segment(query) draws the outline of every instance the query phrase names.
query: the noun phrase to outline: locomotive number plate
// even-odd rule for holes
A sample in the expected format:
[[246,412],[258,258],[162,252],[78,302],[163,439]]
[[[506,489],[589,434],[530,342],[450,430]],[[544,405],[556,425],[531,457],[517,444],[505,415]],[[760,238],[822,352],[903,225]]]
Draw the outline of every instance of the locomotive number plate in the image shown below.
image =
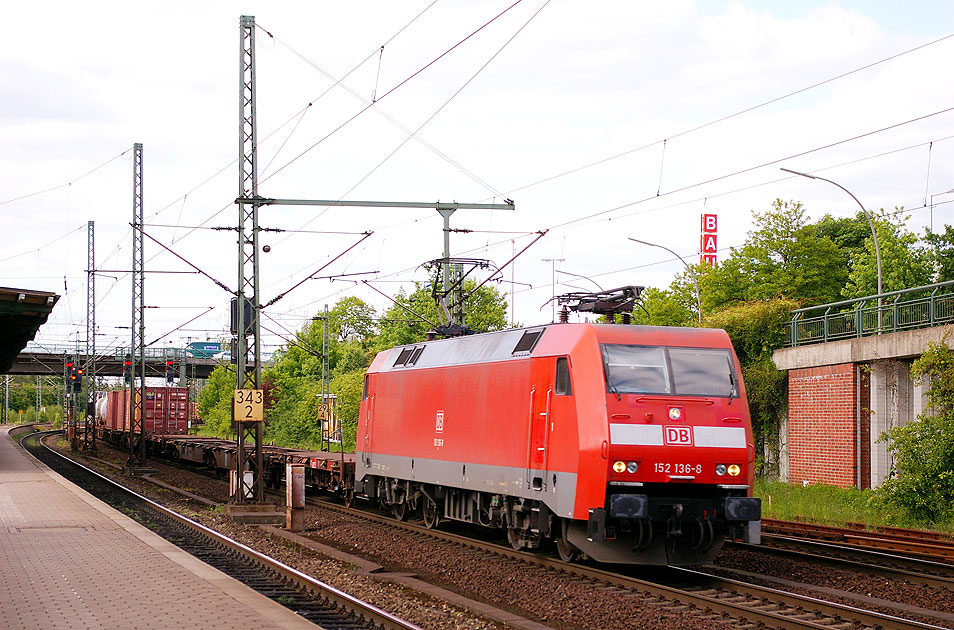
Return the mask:
[[653,464],[653,469],[654,473],[673,474],[679,475],[686,474],[702,474],[702,464],[697,464],[662,462],[657,462]]

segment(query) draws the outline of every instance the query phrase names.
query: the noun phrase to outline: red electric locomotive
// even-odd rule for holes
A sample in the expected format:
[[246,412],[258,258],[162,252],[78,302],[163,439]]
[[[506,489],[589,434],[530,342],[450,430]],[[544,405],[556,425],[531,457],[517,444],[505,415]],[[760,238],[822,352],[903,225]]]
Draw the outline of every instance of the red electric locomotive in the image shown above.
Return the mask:
[[751,496],[754,454],[752,431],[739,364],[727,335],[723,330],[563,323],[419,343],[380,352],[366,374],[357,432],[355,486],[357,495],[379,500],[401,519],[418,510],[429,528],[446,519],[504,528],[514,548],[536,548],[551,539],[567,561],[586,555],[600,562],[687,565],[711,562],[726,537],[758,538],[761,501]]

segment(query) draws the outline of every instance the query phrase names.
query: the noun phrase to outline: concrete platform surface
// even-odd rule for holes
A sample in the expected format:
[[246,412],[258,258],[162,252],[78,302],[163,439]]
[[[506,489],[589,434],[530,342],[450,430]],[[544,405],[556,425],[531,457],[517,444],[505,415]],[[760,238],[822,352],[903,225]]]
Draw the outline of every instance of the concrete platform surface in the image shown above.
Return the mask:
[[197,559],[75,486],[29,456],[7,435],[13,425],[0,425],[0,627],[7,629],[184,629],[192,628],[267,629],[316,629],[315,625]]

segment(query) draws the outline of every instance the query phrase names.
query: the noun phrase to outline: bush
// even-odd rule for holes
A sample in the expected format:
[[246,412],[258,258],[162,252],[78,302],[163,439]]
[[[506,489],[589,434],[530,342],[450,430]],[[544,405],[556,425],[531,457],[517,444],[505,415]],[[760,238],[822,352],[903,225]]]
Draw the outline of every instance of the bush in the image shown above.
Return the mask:
[[895,457],[895,470],[879,489],[879,493],[887,503],[900,507],[916,518],[934,522],[954,521],[954,352],[947,348],[946,339],[939,344],[931,344],[929,348],[912,366],[912,376],[919,384],[926,376],[931,379],[926,411],[914,421],[885,433],[880,439],[888,441],[888,447]]

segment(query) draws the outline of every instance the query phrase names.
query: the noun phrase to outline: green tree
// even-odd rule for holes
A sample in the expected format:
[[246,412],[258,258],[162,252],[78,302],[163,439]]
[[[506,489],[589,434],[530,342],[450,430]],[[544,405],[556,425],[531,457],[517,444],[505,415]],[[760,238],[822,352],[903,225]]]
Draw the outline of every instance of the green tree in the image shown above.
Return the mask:
[[877,493],[889,503],[899,507],[917,518],[934,522],[954,520],[954,353],[946,346],[946,337],[942,343],[933,343],[912,366],[911,374],[919,384],[925,378],[930,378],[927,409],[915,420],[888,432],[883,436],[895,457],[895,473],[883,483]]
[[954,280],[954,227],[945,224],[945,232],[936,234],[927,228],[924,239],[928,245],[927,251],[932,268],[934,282],[945,282]]
[[[896,213],[893,218],[881,210],[879,216],[874,218],[875,229],[878,235],[882,272],[882,291],[886,292],[912,288],[929,284],[933,276],[931,258],[923,249],[917,247],[918,237],[904,227],[906,218]],[[869,231],[864,247],[851,267],[846,286],[842,289],[842,296],[849,299],[877,294],[877,261],[874,243]]]
[[202,434],[220,437],[227,437],[231,435],[233,393],[235,388],[235,371],[223,365],[219,365],[213,369],[206,385],[199,393],[198,398],[199,414],[203,421]]
[[[380,350],[424,340],[427,331],[443,321],[430,289],[420,283],[416,283],[414,291],[408,296],[402,289],[394,299],[395,303],[386,311],[379,325],[380,332],[375,344],[375,349]],[[487,332],[507,328],[507,304],[505,296],[493,286],[485,285],[475,290],[476,281],[464,281],[463,290],[469,297],[464,301],[465,324],[477,332]]]
[[640,308],[633,310],[633,323],[641,325],[668,326],[678,326],[693,325],[698,322],[696,314],[687,308],[674,294],[672,290],[662,290],[651,287],[644,290],[640,297]]
[[[771,359],[772,352],[784,344],[785,324],[790,318],[790,311],[798,305],[794,300],[778,300],[745,303],[724,309],[717,313],[704,317],[704,326],[724,329],[728,333],[741,365],[756,443],[757,453],[764,453],[766,448],[775,449],[778,444],[779,424],[787,404],[786,374],[777,369]],[[777,461],[777,451],[773,459]]]
[[[729,260],[710,274],[709,285],[725,282],[745,300],[768,300],[784,297],[795,297],[807,303],[819,304],[837,301],[846,278],[844,255],[833,241],[818,234],[816,226],[809,223],[802,203],[775,199],[770,210],[764,213],[752,213],[756,229],[749,233],[747,242],[738,250],[733,249]],[[733,303],[729,294],[726,301],[716,307]]]

